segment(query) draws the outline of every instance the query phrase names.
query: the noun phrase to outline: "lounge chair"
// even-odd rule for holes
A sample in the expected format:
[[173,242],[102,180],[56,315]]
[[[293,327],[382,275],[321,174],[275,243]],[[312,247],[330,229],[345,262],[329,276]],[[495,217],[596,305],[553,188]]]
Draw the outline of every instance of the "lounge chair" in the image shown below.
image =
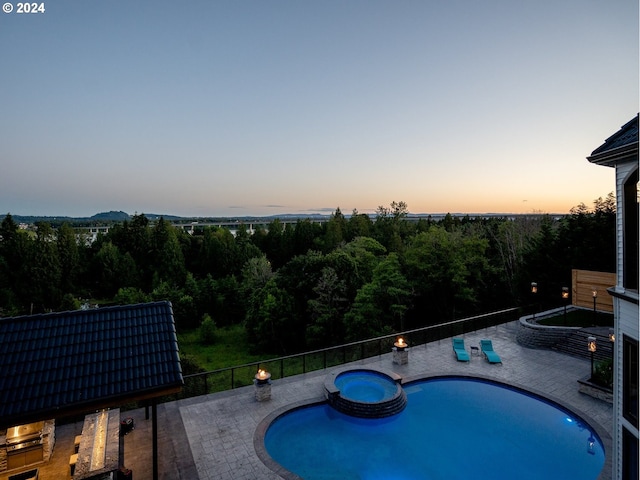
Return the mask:
[[491,340],[483,339],[480,343],[481,350],[487,359],[489,363],[502,363],[500,358],[493,349],[492,342]]
[[470,359],[469,355],[466,350],[464,344],[464,340],[461,338],[453,338],[452,341],[453,350],[457,357],[457,361],[469,361]]

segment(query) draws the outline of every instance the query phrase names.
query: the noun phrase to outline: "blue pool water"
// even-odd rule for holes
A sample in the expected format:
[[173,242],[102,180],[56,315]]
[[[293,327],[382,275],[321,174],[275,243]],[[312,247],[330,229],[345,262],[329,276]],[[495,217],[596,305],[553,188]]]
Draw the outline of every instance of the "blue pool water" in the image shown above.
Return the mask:
[[391,398],[395,395],[397,388],[396,383],[387,376],[371,371],[348,371],[337,376],[335,382],[336,387],[340,390],[340,395],[346,398],[362,402],[379,402],[385,399]]
[[570,413],[536,397],[493,383],[472,379],[447,378],[419,381],[404,387],[408,400],[406,409],[400,414],[382,419],[364,419],[347,416],[324,404],[298,409],[281,416],[270,425],[265,436],[265,447],[270,456],[282,466],[307,480],[348,479],[371,480],[414,480],[418,479],[449,480],[476,478],[498,480],[565,480],[569,479],[592,480],[597,478],[604,464],[604,450],[598,437],[592,429]]

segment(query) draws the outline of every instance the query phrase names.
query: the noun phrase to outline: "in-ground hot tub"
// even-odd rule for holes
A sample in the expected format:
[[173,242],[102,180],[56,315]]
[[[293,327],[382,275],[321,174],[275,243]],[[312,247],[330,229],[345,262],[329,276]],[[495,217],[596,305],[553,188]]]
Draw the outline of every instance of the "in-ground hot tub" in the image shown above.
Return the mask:
[[325,392],[328,403],[337,410],[348,415],[364,418],[381,418],[391,416],[400,412],[405,408],[407,400],[406,395],[400,384],[401,377],[395,374],[376,369],[356,368],[349,368],[335,371],[329,374],[325,381]]

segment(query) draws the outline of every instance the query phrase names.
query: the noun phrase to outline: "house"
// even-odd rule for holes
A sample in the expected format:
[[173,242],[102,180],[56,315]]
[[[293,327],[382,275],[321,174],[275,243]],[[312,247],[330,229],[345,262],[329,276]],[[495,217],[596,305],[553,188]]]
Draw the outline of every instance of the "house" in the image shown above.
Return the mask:
[[638,166],[639,162],[638,137],[638,128],[639,120],[637,116],[623,126],[587,157],[590,162],[599,165],[615,168],[616,176],[616,195],[617,201],[616,212],[617,252],[616,285],[607,291],[613,297],[615,322],[614,379],[613,469],[612,478],[619,479],[627,479],[638,478],[639,445],[638,414],[638,400],[639,374],[638,365],[639,317],[638,293],[639,273],[639,247],[638,238],[639,220],[638,197]]

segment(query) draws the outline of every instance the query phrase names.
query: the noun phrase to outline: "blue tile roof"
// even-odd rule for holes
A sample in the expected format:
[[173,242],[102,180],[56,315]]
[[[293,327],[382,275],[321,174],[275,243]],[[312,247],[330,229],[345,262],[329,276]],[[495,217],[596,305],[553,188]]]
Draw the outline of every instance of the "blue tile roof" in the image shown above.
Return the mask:
[[43,419],[84,412],[94,409],[161,395],[179,390],[183,384],[173,312],[170,302],[151,303],[0,319],[0,428]]

